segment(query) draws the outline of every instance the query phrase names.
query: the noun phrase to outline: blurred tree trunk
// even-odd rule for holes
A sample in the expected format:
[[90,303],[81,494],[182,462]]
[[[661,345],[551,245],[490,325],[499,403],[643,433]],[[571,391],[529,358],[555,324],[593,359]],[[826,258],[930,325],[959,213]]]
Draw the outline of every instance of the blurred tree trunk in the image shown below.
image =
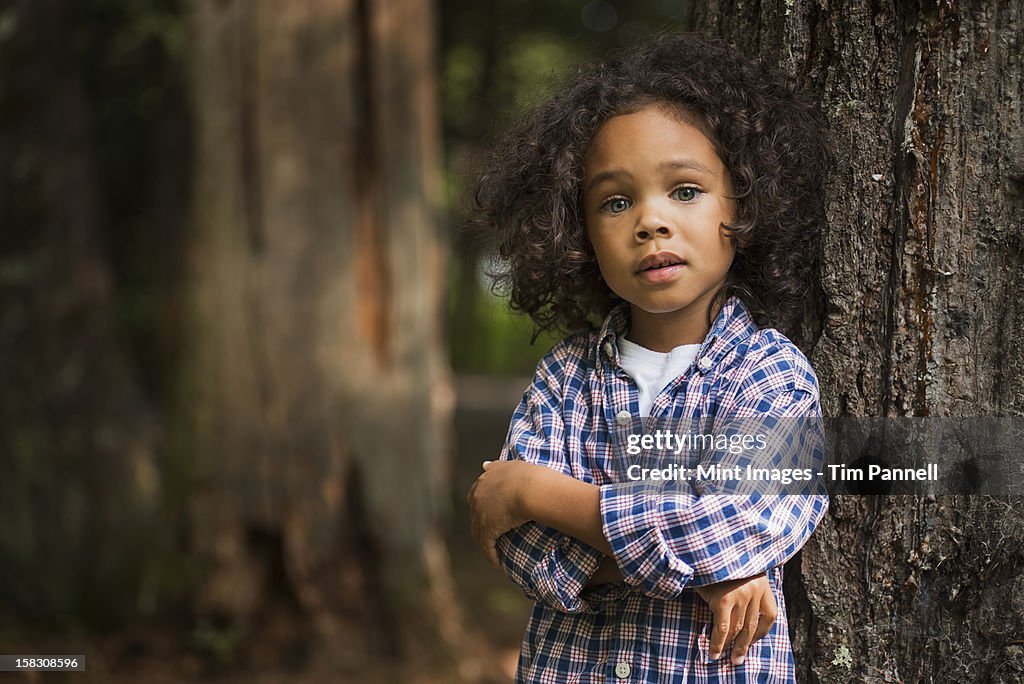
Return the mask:
[[[824,315],[808,339],[821,384],[826,415],[917,416],[1022,415],[1024,368],[1024,250],[1021,205],[1024,198],[1023,5],[1019,3],[847,3],[832,13],[817,2],[737,3],[709,0],[697,10],[697,24],[799,76],[820,98],[831,124],[837,164],[825,197],[829,221],[824,248]],[[803,682],[1018,681],[1024,675],[1023,524],[1019,507],[985,497],[862,498],[834,498],[829,517],[790,570],[791,617]]]
[[151,586],[145,585],[145,546],[151,536],[160,492],[155,452],[157,433],[152,412],[116,330],[116,311],[108,258],[101,239],[103,218],[88,104],[79,67],[70,53],[71,34],[65,3],[49,0],[0,3],[0,115],[5,123],[0,130],[0,226],[0,524],[0,602],[18,617],[67,624],[110,624],[126,614],[150,606]]
[[[439,527],[448,506],[448,439],[452,394],[442,341],[444,254],[436,212],[439,146],[430,4],[416,1],[324,0],[279,3],[239,0],[192,0],[190,69],[196,141],[192,229],[188,251],[191,311],[184,332],[183,371],[175,418],[177,472],[170,478],[186,497],[188,526],[202,564],[199,614],[246,621],[274,591],[290,593],[332,638],[331,650],[357,667],[366,657],[387,658],[429,653],[458,638],[459,622]],[[364,629],[343,638],[332,630],[359,621]]]

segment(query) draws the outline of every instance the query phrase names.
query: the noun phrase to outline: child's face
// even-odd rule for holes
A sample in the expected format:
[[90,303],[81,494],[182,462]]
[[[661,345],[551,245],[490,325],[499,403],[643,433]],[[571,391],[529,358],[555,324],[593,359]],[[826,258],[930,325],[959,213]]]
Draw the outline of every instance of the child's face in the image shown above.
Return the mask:
[[708,303],[723,284],[736,251],[722,225],[734,220],[735,202],[727,197],[731,193],[728,172],[708,138],[698,129],[663,107],[652,105],[638,111],[611,118],[600,127],[586,156],[583,200],[588,235],[596,254],[602,276],[612,291],[631,304],[634,326],[643,317],[646,324],[675,323],[682,319],[702,321],[705,334]]

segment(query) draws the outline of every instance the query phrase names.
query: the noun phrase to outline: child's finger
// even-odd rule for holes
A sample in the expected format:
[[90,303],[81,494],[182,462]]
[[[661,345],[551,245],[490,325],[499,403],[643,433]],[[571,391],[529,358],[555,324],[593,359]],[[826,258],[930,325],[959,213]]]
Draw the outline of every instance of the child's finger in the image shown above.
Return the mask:
[[773,593],[769,591],[762,595],[760,603],[758,627],[754,637],[755,641],[762,638],[768,634],[777,617],[778,612],[775,598]]
[[743,619],[742,627],[733,644],[731,655],[731,661],[733,665],[741,665],[745,660],[747,650],[754,639],[754,635],[758,627],[759,613],[759,607],[757,602],[751,601],[747,606]]
[[714,619],[712,634],[709,646],[709,653],[712,660],[716,660],[721,656],[725,646],[735,634],[734,623],[734,618],[742,619],[742,615],[736,616],[733,604],[723,602],[719,607],[719,611],[713,611]]
[[491,465],[492,461],[488,460],[484,460],[482,464],[482,469],[487,470],[490,465]]

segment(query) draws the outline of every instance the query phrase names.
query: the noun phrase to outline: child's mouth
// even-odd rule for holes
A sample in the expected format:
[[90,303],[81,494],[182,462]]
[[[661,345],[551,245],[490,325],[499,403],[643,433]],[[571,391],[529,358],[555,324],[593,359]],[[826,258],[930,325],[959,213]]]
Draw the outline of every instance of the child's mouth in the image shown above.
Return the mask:
[[640,272],[639,275],[642,279],[650,283],[658,283],[670,280],[680,273],[685,268],[685,263],[681,262],[658,267],[651,267]]
[[645,257],[638,265],[637,273],[643,280],[654,283],[668,280],[676,275],[685,267],[686,263],[681,257],[672,253],[662,252]]

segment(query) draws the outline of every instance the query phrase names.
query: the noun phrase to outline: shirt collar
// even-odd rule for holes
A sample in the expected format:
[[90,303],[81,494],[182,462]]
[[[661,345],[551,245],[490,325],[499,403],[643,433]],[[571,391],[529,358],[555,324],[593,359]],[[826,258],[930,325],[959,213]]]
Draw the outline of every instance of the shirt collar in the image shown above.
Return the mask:
[[[738,296],[731,296],[726,300],[703,342],[697,356],[696,368],[701,374],[705,374],[714,368],[724,355],[759,329],[746,306]],[[603,323],[597,338],[597,355],[599,362],[614,368],[618,365],[618,336],[625,334],[629,324],[629,303],[623,302],[612,310]]]

